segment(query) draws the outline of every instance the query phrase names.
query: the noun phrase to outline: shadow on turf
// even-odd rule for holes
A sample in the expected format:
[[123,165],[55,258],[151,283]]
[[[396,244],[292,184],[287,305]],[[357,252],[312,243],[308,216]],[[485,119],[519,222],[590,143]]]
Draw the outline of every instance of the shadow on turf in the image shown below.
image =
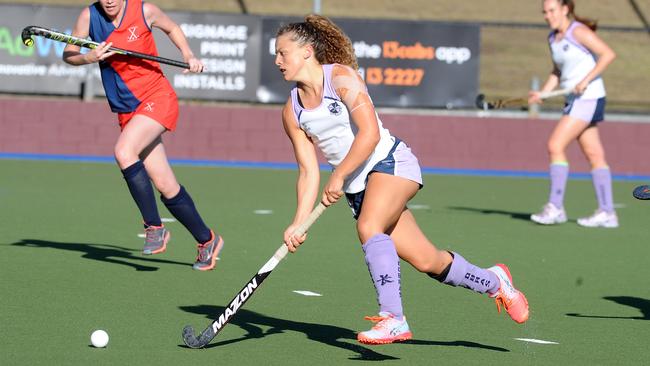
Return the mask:
[[[240,308],[236,315],[231,319],[230,324],[236,325],[247,332],[243,337],[218,342],[218,337],[204,348],[212,348],[256,338],[260,338],[288,331],[304,333],[308,339],[354,352],[355,356],[348,358],[352,360],[379,361],[400,359],[389,355],[384,355],[358,343],[356,339],[356,332],[345,328],[329,325],[293,321],[265,316],[259,313]],[[411,340],[402,343],[415,345],[432,346],[446,346],[476,348],[501,352],[511,352],[507,349],[468,341],[441,341]],[[221,306],[203,305],[196,306],[179,306],[181,310],[191,313],[204,315],[209,319],[224,312],[226,308]],[[269,327],[265,332],[260,326]],[[189,348],[183,344],[179,347]],[[205,328],[201,328],[196,331],[201,331]]]
[[626,296],[604,296],[603,299],[612,301],[622,305],[624,305],[636,308],[642,313],[642,316],[633,317],[625,316],[615,316],[593,315],[584,315],[576,313],[566,313],[567,316],[586,318],[622,319],[645,320],[650,320],[650,300],[636,297]]
[[19,246],[39,248],[52,248],[79,252],[84,253],[81,257],[94,260],[133,267],[137,271],[155,271],[159,268],[130,262],[125,260],[131,260],[144,261],[150,263],[157,263],[176,264],[188,266],[188,263],[179,262],[145,257],[133,254],[134,250],[113,245],[103,244],[73,243],[48,241],[35,239],[22,239],[21,241],[10,244],[14,246]]
[[484,209],[471,207],[453,206],[447,206],[447,208],[453,210],[471,212],[475,213],[488,214],[497,214],[502,215],[509,216],[514,219],[522,220],[526,221],[530,221],[531,213],[514,212],[510,211],[503,210],[489,209]]
[[[475,213],[488,214],[496,214],[500,215],[509,216],[514,219],[526,221],[531,222],[530,218],[533,213],[516,212],[503,210],[491,209],[485,209],[469,207],[455,206],[447,206],[448,209],[453,210],[471,212]],[[575,222],[576,220],[569,219],[568,222]]]

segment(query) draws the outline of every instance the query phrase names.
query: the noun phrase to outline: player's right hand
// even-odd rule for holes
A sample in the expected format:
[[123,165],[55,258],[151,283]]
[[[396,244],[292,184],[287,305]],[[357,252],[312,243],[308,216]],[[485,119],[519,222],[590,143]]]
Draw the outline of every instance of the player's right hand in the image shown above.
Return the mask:
[[542,100],[540,96],[542,94],[538,91],[531,91],[533,90],[529,91],[528,102],[528,104],[541,104],[542,102]]
[[112,42],[107,43],[102,41],[97,47],[93,49],[89,52],[85,54],[85,60],[89,63],[94,63],[102,61],[109,57],[110,57],[117,52],[108,50],[112,47]]
[[294,253],[297,249],[306,239],[307,234],[306,233],[299,237],[293,235],[293,234],[299,225],[295,224],[292,224],[285,230],[284,235],[284,244],[288,247],[289,252]]

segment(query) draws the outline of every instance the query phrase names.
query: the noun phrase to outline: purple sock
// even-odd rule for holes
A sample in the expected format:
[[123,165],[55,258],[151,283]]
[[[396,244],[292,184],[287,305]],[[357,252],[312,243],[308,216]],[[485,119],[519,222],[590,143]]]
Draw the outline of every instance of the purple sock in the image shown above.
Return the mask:
[[396,319],[402,319],[403,313],[401,294],[400,267],[399,259],[392,239],[387,234],[377,234],[369,239],[362,247],[364,251],[366,263],[368,267],[372,281],[377,293],[377,298],[380,308],[380,312],[389,312],[394,315]]
[[445,279],[441,282],[453,286],[461,286],[480,293],[494,293],[499,289],[500,285],[498,277],[493,272],[478,267],[470,263],[457,253],[453,252],[453,261],[450,266],[449,272]]
[[603,211],[605,211],[610,213],[614,211],[613,202],[612,186],[611,173],[609,168],[600,168],[592,170],[592,180],[596,195],[599,207]]
[[564,163],[552,163],[550,166],[550,186],[549,199],[548,201],[558,208],[563,208],[563,203],[566,184],[569,172],[568,164]]

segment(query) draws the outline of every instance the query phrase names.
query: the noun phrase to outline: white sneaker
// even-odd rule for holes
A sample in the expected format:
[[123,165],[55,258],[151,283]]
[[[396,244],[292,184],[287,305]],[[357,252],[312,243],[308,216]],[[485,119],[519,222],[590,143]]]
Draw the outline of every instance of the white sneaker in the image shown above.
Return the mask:
[[617,216],[615,212],[608,213],[608,212],[597,209],[594,214],[588,217],[578,219],[577,224],[584,227],[594,227],[617,228],[619,225]]
[[391,313],[385,312],[380,312],[378,316],[366,316],[365,319],[376,323],[370,330],[358,333],[357,339],[360,343],[369,344],[388,344],[390,343],[404,341],[412,339],[412,335],[405,317],[401,320],[396,320]]
[[565,223],[567,219],[565,211],[563,208],[558,208],[553,204],[549,202],[544,206],[542,211],[539,213],[531,215],[531,220],[537,223],[545,225],[549,225]]

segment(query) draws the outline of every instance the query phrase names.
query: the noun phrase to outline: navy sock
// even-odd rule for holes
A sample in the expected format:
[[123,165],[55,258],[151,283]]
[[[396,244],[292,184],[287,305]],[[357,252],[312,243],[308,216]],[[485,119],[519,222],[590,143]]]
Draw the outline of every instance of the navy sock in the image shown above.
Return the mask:
[[141,213],[145,225],[161,226],[162,225],[160,217],[158,212],[154,194],[151,182],[142,162],[140,160],[125,169],[122,170],[122,173],[132,196]]
[[[451,263],[450,262],[443,270],[440,274],[427,273],[428,276],[440,282],[444,282],[446,279],[449,273],[451,267]],[[448,251],[452,258],[452,262],[453,262],[454,254],[453,252]]]
[[192,199],[183,186],[182,185],[179,192],[175,197],[168,199],[161,195],[161,200],[176,219],[183,224],[192,235],[198,243],[205,243],[211,239],[210,229],[206,226],[198,212]]

